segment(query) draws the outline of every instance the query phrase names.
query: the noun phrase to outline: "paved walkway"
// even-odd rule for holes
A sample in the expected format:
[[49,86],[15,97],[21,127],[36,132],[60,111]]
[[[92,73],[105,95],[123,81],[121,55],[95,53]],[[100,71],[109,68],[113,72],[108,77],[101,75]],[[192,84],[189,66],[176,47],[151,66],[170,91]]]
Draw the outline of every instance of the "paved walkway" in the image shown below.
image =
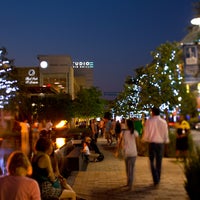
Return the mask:
[[149,165],[149,161],[147,157],[143,157],[139,156],[136,161],[134,186],[132,191],[125,191],[124,185],[126,184],[126,178],[124,160],[117,158],[115,158],[113,154],[114,146],[108,146],[105,139],[99,138],[98,141],[98,147],[105,157],[103,161],[94,163],[92,162],[88,163],[87,171],[72,172],[71,176],[68,179],[70,184],[77,193],[80,196],[88,200],[121,200],[119,199],[128,200],[132,199],[141,200],[139,199],[148,200],[190,200],[184,188],[184,180],[185,178],[183,170],[183,165],[180,163],[176,163],[174,158],[164,158],[163,160],[161,181],[159,187],[155,188],[152,183],[152,178]]

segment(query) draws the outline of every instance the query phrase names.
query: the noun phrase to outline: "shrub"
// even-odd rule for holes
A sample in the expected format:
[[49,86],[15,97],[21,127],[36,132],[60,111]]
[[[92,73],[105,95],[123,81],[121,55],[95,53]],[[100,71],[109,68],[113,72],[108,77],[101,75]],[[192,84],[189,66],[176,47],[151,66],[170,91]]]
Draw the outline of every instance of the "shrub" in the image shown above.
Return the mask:
[[[177,130],[173,129],[170,129],[169,132],[169,138],[170,142],[169,144],[165,144],[164,155],[166,157],[175,157],[176,155],[175,156],[176,150],[176,135],[175,131]],[[142,143],[141,141],[141,137],[140,136],[137,142],[138,152],[139,155],[143,156],[147,156],[148,154],[148,145],[146,143]],[[192,141],[192,137],[190,134],[188,137],[189,148],[188,150],[189,154],[192,154],[194,148],[193,139]]]
[[200,149],[198,148],[196,148],[196,151],[189,157],[187,162],[185,163],[184,168],[185,169],[184,171],[186,178],[185,184],[185,188],[191,200],[195,200],[199,199],[200,195]]
[[170,130],[169,133],[169,137],[170,143],[165,145],[165,149],[164,156],[167,157],[175,157],[176,145],[176,135],[174,130]]

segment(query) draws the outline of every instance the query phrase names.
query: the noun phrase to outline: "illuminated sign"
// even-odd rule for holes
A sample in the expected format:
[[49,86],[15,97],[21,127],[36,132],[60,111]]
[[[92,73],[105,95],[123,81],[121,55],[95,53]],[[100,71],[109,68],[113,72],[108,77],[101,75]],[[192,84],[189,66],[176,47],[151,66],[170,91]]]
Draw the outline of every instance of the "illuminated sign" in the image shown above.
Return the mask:
[[30,76],[34,76],[35,74],[35,70],[34,69],[30,69],[28,72],[29,77]]
[[34,75],[36,74],[34,69],[30,69],[28,72],[28,76],[25,77],[25,84],[39,84],[39,78]]
[[94,68],[94,62],[73,62],[73,68]]

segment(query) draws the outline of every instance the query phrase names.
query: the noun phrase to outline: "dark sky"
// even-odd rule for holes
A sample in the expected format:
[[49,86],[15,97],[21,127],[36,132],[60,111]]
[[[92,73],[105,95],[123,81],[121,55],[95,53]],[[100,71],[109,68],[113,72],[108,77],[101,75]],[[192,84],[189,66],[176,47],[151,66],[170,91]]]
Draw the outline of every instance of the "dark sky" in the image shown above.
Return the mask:
[[156,49],[159,45],[168,41],[170,42],[179,41],[187,34],[187,28],[190,24],[190,20],[194,15],[192,4],[193,0],[18,0],[5,0],[0,3],[1,9],[0,47],[5,46],[8,52],[7,58],[15,59],[15,66],[38,66],[37,54],[67,54],[71,56],[74,61],[94,61],[94,84],[104,92],[121,92],[125,80],[128,75],[133,75],[135,68],[145,65],[151,62],[151,57],[150,52]]

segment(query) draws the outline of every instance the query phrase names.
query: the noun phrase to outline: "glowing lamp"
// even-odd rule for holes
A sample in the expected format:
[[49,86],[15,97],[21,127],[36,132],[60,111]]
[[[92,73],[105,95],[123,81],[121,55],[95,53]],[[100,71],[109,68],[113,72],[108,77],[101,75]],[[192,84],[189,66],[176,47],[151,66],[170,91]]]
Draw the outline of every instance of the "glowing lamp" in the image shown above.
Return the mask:
[[196,17],[198,18],[194,18],[191,20],[191,24],[196,25],[200,25],[200,17]]
[[40,67],[44,69],[48,67],[48,65],[47,61],[41,61],[40,63]]
[[58,148],[62,147],[65,143],[65,138],[56,138],[56,144],[57,148]]
[[56,128],[63,128],[67,122],[66,120],[61,120],[56,126]]

